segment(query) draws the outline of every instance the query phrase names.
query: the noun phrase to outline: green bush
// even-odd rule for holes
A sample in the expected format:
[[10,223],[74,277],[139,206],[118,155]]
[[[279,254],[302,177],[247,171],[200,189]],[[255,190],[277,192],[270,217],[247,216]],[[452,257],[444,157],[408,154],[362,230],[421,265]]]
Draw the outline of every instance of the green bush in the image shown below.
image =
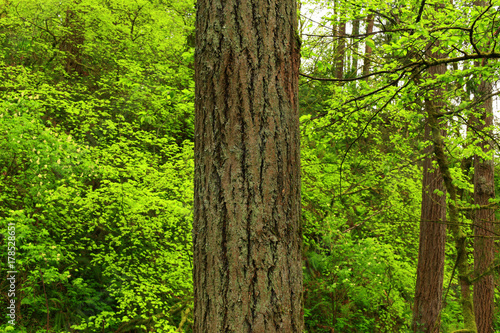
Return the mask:
[[[16,223],[16,253],[18,319],[16,329],[34,332],[47,325],[46,318],[49,311],[49,327],[55,331],[72,331],[79,329],[88,332],[101,332],[103,328],[115,331],[143,330],[155,327],[157,332],[169,332],[177,328],[182,316],[191,305],[191,251],[193,147],[186,141],[180,148],[176,143],[164,144],[164,162],[155,161],[153,154],[123,144],[106,148],[87,148],[76,142],[70,136],[43,125],[41,103],[30,95],[16,99],[4,101],[1,106],[3,112],[0,118],[0,161],[1,169],[0,234],[6,235],[8,222]],[[128,158],[126,166],[122,168],[114,165],[115,157]],[[1,283],[2,294],[6,294],[7,283]],[[6,262],[5,252],[2,252],[2,262]]]

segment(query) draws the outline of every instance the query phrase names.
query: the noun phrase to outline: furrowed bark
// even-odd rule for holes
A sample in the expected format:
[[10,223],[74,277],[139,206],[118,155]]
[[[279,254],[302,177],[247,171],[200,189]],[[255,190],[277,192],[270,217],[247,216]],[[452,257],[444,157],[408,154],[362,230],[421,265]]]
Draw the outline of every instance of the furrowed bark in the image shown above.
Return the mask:
[[[475,275],[481,275],[493,265],[494,253],[494,234],[492,233],[494,226],[495,214],[494,209],[480,209],[474,212],[474,265]],[[485,139],[479,143],[479,148],[491,158],[487,159],[474,155],[474,203],[480,205],[489,205],[489,199],[495,198],[494,174],[493,153],[491,140]],[[483,277],[474,283],[474,306],[478,333],[493,333],[493,315],[494,293],[495,288],[493,275],[491,274]],[[481,131],[486,130],[490,135],[492,131],[487,128],[493,125],[493,110],[492,99],[488,98],[484,103],[481,111],[480,117],[475,119],[475,127],[477,131]],[[491,83],[486,82],[482,82],[478,88],[479,98],[490,93],[492,88]]]
[[459,211],[456,203],[457,197],[456,189],[451,176],[449,164],[445,152],[445,147],[438,119],[438,115],[433,108],[428,115],[428,119],[431,130],[432,139],[434,146],[434,152],[441,174],[442,174],[446,190],[449,195],[449,199],[447,207],[449,214],[449,227],[453,235],[457,254],[456,264],[458,273],[458,277],[461,287],[461,301],[462,312],[464,319],[464,329],[454,332],[469,333],[476,333],[477,329],[475,319],[473,302],[471,290],[470,269],[467,257],[467,237],[459,225]]
[[[434,156],[429,156],[424,159],[421,213],[419,244],[419,253],[417,269],[417,277],[413,313],[413,332],[435,333],[440,331],[440,314],[442,307],[442,300],[446,236],[446,192],[441,171],[432,167],[432,162],[437,160]],[[425,140],[432,140],[430,115],[439,113],[444,104],[442,100],[443,88],[435,86],[433,98],[425,97],[425,110],[428,116],[425,127]],[[431,79],[446,72],[446,65],[432,66],[428,71]],[[442,56],[437,53],[428,52],[428,57],[434,58]],[[435,148],[431,146],[427,148],[427,152],[431,152]],[[445,129],[440,129],[442,135],[446,135]],[[447,123],[442,123],[440,127],[445,128]],[[436,189],[441,195],[435,193]],[[438,44],[433,42],[433,46]]]
[[[446,237],[446,195],[442,177],[440,172],[432,168],[433,157],[427,157],[424,161],[421,218],[420,225],[419,248],[419,253],[417,271],[417,276],[413,314],[413,328],[414,332],[439,332],[440,314],[442,306],[442,299],[445,249]],[[426,129],[426,138],[430,139],[430,128],[427,124]],[[442,194],[441,196],[433,192],[438,189]]]
[[302,295],[301,229],[299,223],[300,211],[300,171],[298,95],[299,47],[296,4],[294,0],[253,0],[249,1],[229,0],[199,0],[197,4],[197,48],[195,58],[196,101],[195,107],[195,210],[193,231],[194,253],[194,332],[237,332],[303,332]]

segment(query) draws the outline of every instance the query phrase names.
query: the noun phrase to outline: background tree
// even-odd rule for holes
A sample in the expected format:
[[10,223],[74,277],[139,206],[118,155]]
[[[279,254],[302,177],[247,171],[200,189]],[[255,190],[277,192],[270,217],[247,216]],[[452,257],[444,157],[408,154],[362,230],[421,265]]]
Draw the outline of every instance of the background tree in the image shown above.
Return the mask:
[[[479,278],[474,284],[474,308],[478,333],[494,333],[493,323],[494,301],[494,294],[495,288],[494,277],[491,271],[494,257],[494,228],[495,214],[494,209],[477,209],[473,214],[474,230],[474,269]],[[478,115],[472,116],[474,130],[480,132],[484,138],[477,144],[479,151],[474,157],[474,203],[481,206],[489,206],[491,200],[495,198],[494,173],[492,150],[493,145],[492,134],[493,117],[492,82],[480,80],[475,98],[478,102],[484,101],[478,111]],[[478,44],[491,48],[491,40],[480,34],[477,39]],[[487,1],[475,1],[475,5],[482,9],[487,8]],[[484,59],[474,65],[480,67],[486,65],[487,60]],[[491,30],[489,36],[494,37],[498,34],[498,30]]]
[[[413,328],[415,332],[440,332],[440,315],[442,307],[443,284],[445,255],[446,233],[446,195],[442,176],[438,168],[434,167],[435,160],[432,144],[426,148],[426,156],[423,163],[423,172],[422,195],[420,230],[419,241],[419,250],[415,294],[415,302],[413,310]],[[427,114],[432,113],[431,107],[439,113],[444,106],[442,87],[435,87],[432,96],[425,96],[424,106]],[[435,79],[439,75],[446,74],[446,64],[429,67],[428,73],[431,79]],[[431,49],[437,47],[438,43],[431,43],[427,48],[427,56],[432,59],[438,59],[444,57],[438,52],[432,52]],[[425,140],[431,140],[431,127],[426,120],[425,129]],[[446,136],[446,130],[442,129],[442,134]],[[446,123],[441,123],[441,127],[446,127]]]
[[[474,307],[478,333],[493,333],[494,292],[495,288],[493,275],[491,271],[494,257],[494,228],[495,214],[492,208],[483,208],[475,211],[473,216],[474,226],[474,269],[479,278],[474,284]],[[484,101],[477,117],[472,118],[476,120],[473,124],[475,130],[483,133],[486,137],[479,144],[480,151],[474,157],[474,203],[483,207],[490,205],[490,199],[495,199],[494,174],[494,169],[492,151],[493,142],[490,138],[492,134],[493,116],[493,104],[491,96],[492,86],[490,82],[481,82],[478,88],[478,94],[476,98]]]
[[[366,42],[365,45],[365,49],[363,65],[363,75],[368,75],[370,72],[370,65],[371,59],[370,59],[372,52],[372,43],[370,42]],[[375,22],[374,18],[374,14],[369,14],[366,19],[366,36],[370,38],[369,36],[373,33],[374,23]]]

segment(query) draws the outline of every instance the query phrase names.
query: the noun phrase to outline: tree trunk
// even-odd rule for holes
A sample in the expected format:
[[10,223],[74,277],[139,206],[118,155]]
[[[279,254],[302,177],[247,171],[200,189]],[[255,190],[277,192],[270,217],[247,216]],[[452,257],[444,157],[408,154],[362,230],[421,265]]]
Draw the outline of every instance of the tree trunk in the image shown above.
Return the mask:
[[253,0],[249,1],[229,0],[199,0],[197,4],[195,72],[196,91],[195,114],[195,207],[193,231],[194,253],[194,333],[227,332],[303,332],[302,293],[301,230],[299,222],[300,212],[300,171],[298,95],[299,52],[300,42],[297,33],[297,13],[295,0]]
[[[493,313],[495,284],[493,274],[486,274],[493,264],[494,254],[494,240],[492,231],[494,227],[495,213],[494,209],[481,209],[474,212],[474,274],[481,277],[474,284],[474,292],[473,296],[475,317],[478,333],[493,333]],[[492,140],[485,137],[477,146],[489,157],[474,156],[474,203],[480,205],[489,205],[489,199],[495,198],[494,172]],[[492,83],[481,81],[475,98],[485,99],[480,112],[479,118],[473,117],[475,130],[479,132],[486,130],[485,135],[492,135],[492,130],[487,128],[493,126],[493,105],[491,97],[485,97],[492,93]],[[476,0],[473,5],[485,7],[489,4],[486,0]],[[476,62],[477,66],[486,65],[486,59],[483,59],[481,64]],[[486,45],[490,46],[490,40]]]
[[[372,53],[372,49],[367,43],[365,46],[364,62],[363,67],[363,75],[368,75],[370,71],[370,58]],[[370,38],[371,35],[369,35],[373,32],[374,24],[374,14],[369,14],[366,20],[367,24],[366,30],[367,38]]]
[[72,4],[75,8],[67,9],[65,13],[64,27],[67,29],[67,36],[62,41],[59,46],[59,49],[65,53],[66,57],[64,67],[66,72],[69,74],[75,73],[81,76],[85,74],[83,63],[83,51],[82,47],[84,43],[84,35],[83,31],[85,31],[82,20],[78,15],[79,14],[77,9],[78,1],[77,1]]
[[[442,305],[442,297],[446,235],[446,197],[442,174],[431,166],[434,159],[432,155],[425,158],[424,162],[420,230],[417,276],[413,314],[413,331],[418,332],[439,332],[440,322],[440,313]],[[435,100],[425,99],[426,114],[438,112],[443,104],[441,101],[442,89],[435,88]],[[434,76],[445,73],[446,69],[445,64],[429,68],[429,75]],[[427,121],[425,128],[425,140],[431,140],[431,127]],[[428,153],[433,152],[433,146],[427,148]],[[436,194],[434,190],[439,190],[441,195]]]
[[[480,209],[475,212],[474,217],[474,267],[476,276],[483,274],[493,265],[494,251],[494,234],[492,234],[495,215],[493,209]],[[488,155],[490,155],[490,159],[485,159],[477,155],[474,158],[474,203],[482,206],[489,204],[489,199],[495,197],[494,182],[494,168],[492,156],[493,152],[492,147],[492,141],[485,138],[479,144],[480,148]],[[493,313],[494,291],[494,280],[492,274],[488,274],[474,283],[474,307],[476,318],[478,333],[493,333]],[[493,125],[493,115],[492,98],[487,98],[483,105],[480,117],[474,124],[476,130],[481,131]],[[491,83],[486,82],[482,82],[478,89],[478,98],[491,93],[492,88]],[[491,134],[491,130],[487,132]]]
[[[358,63],[358,41],[357,37],[355,37],[351,39],[352,49],[352,67],[350,75],[350,79],[351,78],[357,77]],[[355,19],[353,22],[353,28],[352,35],[354,36],[358,36],[360,31],[360,19]]]
[[461,305],[464,324],[464,329],[453,332],[470,333],[477,333],[477,328],[474,313],[473,299],[470,288],[471,284],[470,275],[471,272],[467,256],[467,236],[459,225],[460,217],[457,205],[457,192],[451,175],[450,168],[447,157],[445,153],[445,146],[438,119],[438,114],[433,107],[428,110],[428,121],[431,128],[431,134],[434,147],[434,154],[444,181],[445,187],[449,195],[449,200],[447,206],[449,213],[449,224],[454,240],[457,253],[456,265],[458,273],[458,278],[461,288]]
[[337,34],[338,42],[337,46],[338,45],[336,53],[335,67],[336,69],[336,78],[338,79],[342,79],[344,78],[344,74],[346,46],[345,38],[346,30],[346,26],[345,22],[341,22],[338,28],[338,36]]

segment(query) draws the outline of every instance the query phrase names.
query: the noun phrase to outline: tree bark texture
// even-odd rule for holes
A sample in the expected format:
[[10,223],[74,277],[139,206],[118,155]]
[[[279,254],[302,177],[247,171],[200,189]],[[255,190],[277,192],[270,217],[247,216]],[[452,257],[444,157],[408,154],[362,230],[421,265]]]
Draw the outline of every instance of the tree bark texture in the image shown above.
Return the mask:
[[456,333],[477,333],[477,327],[474,312],[473,297],[471,291],[471,287],[472,283],[470,277],[471,271],[467,255],[467,236],[460,226],[460,216],[457,204],[457,191],[451,175],[449,162],[445,151],[446,149],[443,137],[442,129],[442,125],[439,120],[439,114],[436,108],[426,108],[428,115],[427,120],[431,130],[431,135],[434,147],[434,154],[447,192],[449,196],[449,201],[447,201],[447,208],[449,219],[449,227],[453,235],[457,254],[456,263],[456,267],[458,274],[458,278],[461,289],[461,297],[460,301],[461,305],[464,324],[464,329],[453,331]]
[[303,332],[302,296],[302,278],[300,210],[300,149],[298,104],[299,42],[297,31],[297,11],[295,0],[198,0],[197,5],[195,71],[196,93],[195,114],[195,210],[193,231],[194,253],[194,333],[230,332]]
[[[475,212],[474,217],[474,268],[476,276],[482,274],[489,269],[493,263],[494,255],[494,234],[490,231],[493,231],[495,214],[493,209],[480,209]],[[474,308],[478,333],[494,333],[493,326],[494,280],[493,274],[490,274],[483,277],[474,283]],[[495,197],[494,176],[494,170],[493,159],[485,159],[477,155],[474,158],[474,203],[482,206],[489,204],[489,199]],[[476,119],[475,126],[476,131],[482,131],[493,125],[493,110],[492,99],[488,98],[483,105],[480,117]],[[479,144],[480,148],[488,155],[493,155],[492,145],[492,141],[485,138]],[[482,82],[478,89],[479,97],[490,94],[492,89],[491,83],[486,82]]]
[[460,301],[464,323],[464,329],[453,331],[456,333],[477,333],[477,328],[474,313],[473,297],[471,292],[470,269],[467,256],[467,236],[464,232],[459,224],[460,216],[457,205],[457,192],[451,175],[449,163],[445,151],[445,145],[440,124],[438,120],[438,114],[433,107],[428,110],[428,122],[431,128],[432,139],[434,146],[434,154],[442,176],[446,190],[449,195],[449,200],[447,203],[447,209],[449,213],[449,221],[450,229],[453,235],[455,246],[457,252],[456,265],[459,283],[461,287],[461,297]]
[[[422,196],[418,262],[417,271],[417,276],[413,314],[413,328],[415,332],[439,332],[440,324],[440,315],[442,304],[442,298],[446,236],[446,198],[444,182],[439,169],[433,168],[432,163],[435,159],[431,154],[424,159],[423,171]],[[426,98],[425,103],[427,114],[437,111],[442,107],[441,97],[442,91],[436,87],[434,99]],[[429,74],[433,76],[445,73],[446,69],[445,64],[429,68]],[[431,128],[427,120],[425,128],[425,140],[431,140]],[[427,153],[432,153],[434,147],[428,146]],[[439,190],[443,195],[438,195],[434,190]]]

